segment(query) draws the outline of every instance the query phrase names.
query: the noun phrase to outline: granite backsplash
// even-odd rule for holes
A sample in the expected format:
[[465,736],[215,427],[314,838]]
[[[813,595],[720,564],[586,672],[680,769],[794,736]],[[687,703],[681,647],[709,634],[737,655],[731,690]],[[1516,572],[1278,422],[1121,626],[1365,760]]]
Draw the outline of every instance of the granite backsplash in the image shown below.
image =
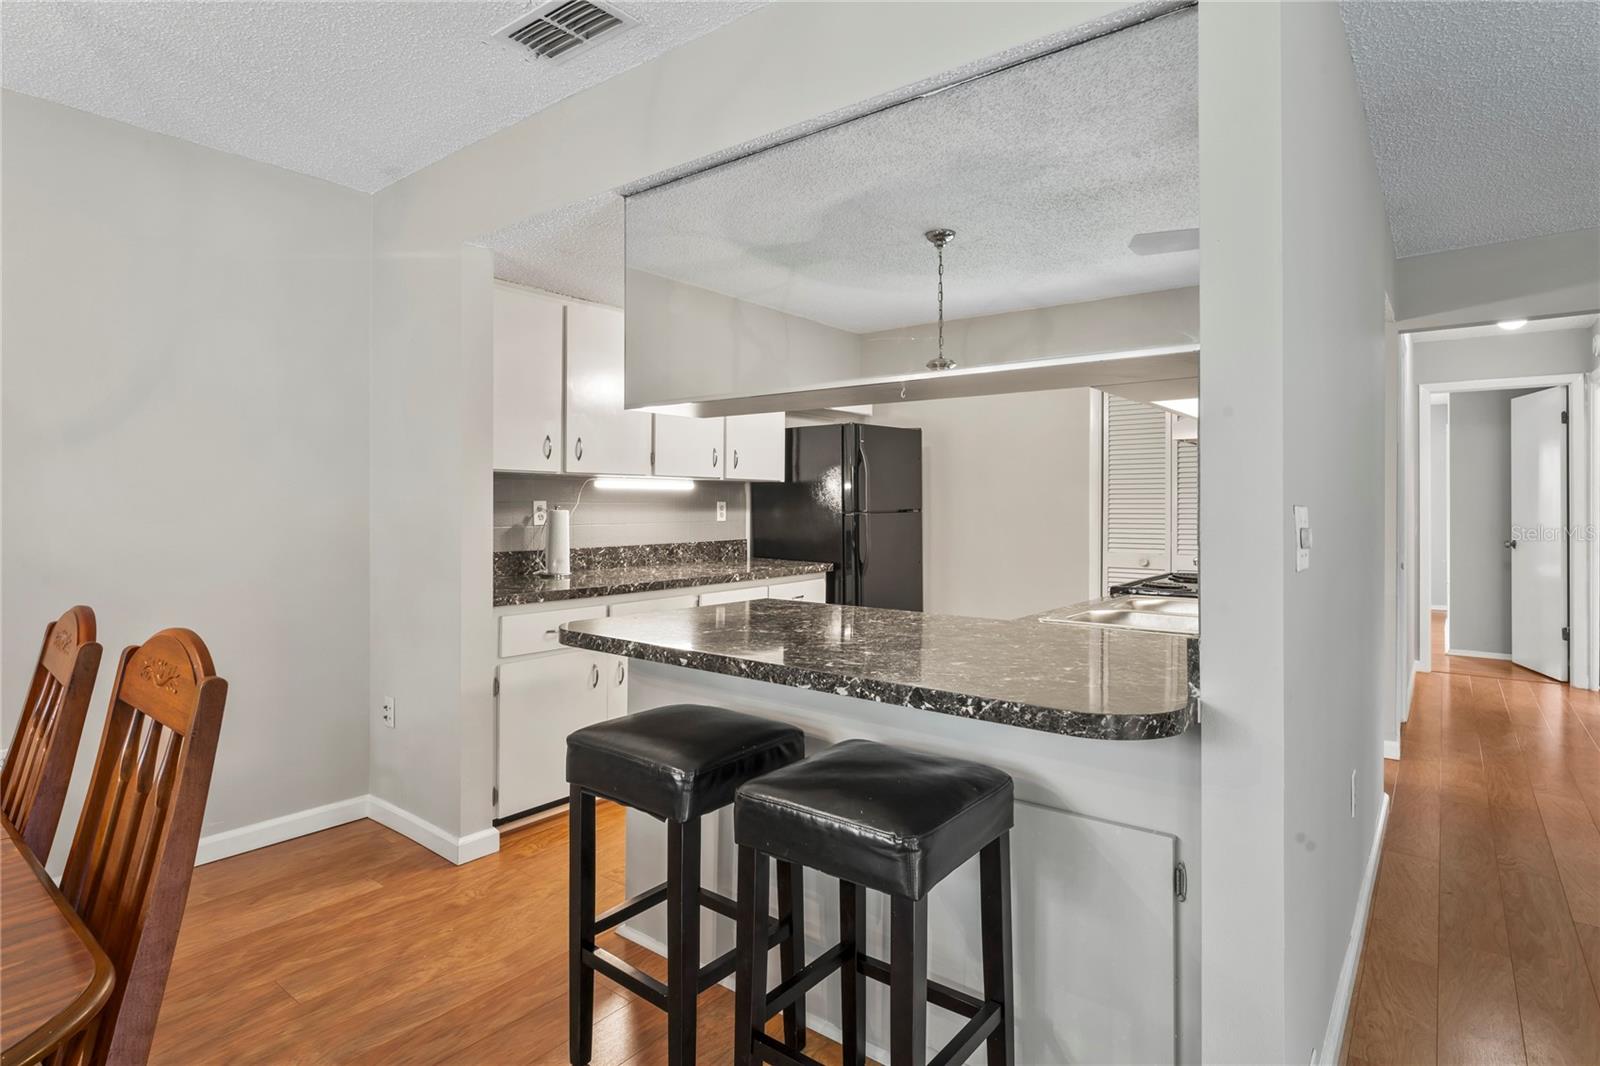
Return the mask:
[[[679,565],[687,563],[739,563],[746,560],[748,552],[747,541],[741,540],[702,541],[572,548],[571,565],[574,571],[657,565]],[[518,583],[539,575],[545,569],[545,551],[536,549],[523,551],[495,551],[493,559],[495,585]]]

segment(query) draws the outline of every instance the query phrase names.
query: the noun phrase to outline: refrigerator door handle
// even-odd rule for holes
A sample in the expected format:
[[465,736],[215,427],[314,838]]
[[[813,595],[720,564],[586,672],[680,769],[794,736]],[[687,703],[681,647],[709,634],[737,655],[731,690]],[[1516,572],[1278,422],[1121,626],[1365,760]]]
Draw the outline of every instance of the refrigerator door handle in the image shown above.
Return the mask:
[[859,432],[855,436],[855,461],[853,475],[853,489],[854,497],[852,511],[867,511],[866,479],[869,474],[865,450]]

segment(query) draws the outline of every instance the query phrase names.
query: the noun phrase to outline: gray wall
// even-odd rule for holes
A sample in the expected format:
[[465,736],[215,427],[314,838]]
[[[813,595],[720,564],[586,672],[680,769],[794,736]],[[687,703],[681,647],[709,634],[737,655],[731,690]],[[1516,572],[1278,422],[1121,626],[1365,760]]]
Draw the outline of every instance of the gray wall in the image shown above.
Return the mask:
[[[745,482],[696,481],[690,493],[674,494],[603,490],[592,484],[585,488],[572,522],[572,546],[577,548],[743,539],[747,538],[748,492]],[[585,478],[534,474],[496,473],[494,479],[495,551],[514,551],[543,546],[543,536],[531,522],[533,500],[545,500],[550,507],[571,507]],[[716,502],[727,503],[726,521],[716,521]]]
[[1434,404],[1430,406],[1431,518],[1431,608],[1441,608],[1448,604],[1448,572],[1449,494],[1448,473],[1450,469],[1448,448],[1449,404]]
[[1574,328],[1531,332],[1509,333],[1480,337],[1432,339],[1425,333],[1413,335],[1415,376],[1416,384],[1495,379],[1522,376],[1586,373],[1592,364],[1591,333],[1587,328]]
[[205,639],[230,690],[203,831],[210,834],[367,793],[368,521],[368,323],[371,198],[331,184],[9,92],[4,94],[4,596],[4,737],[11,737],[45,624],[75,602],[93,606],[106,652],[55,853],[63,856],[94,756],[119,651],[165,626],[190,626]]
[[1095,595],[1095,547],[1099,536],[1095,478],[1099,457],[1090,447],[1094,394],[1088,388],[983,397],[877,405],[871,421],[921,428],[923,445],[924,608],[929,612],[1013,619],[1091,598]]
[[1450,584],[1449,644],[1452,651],[1509,654],[1511,650],[1511,559],[1503,542],[1509,537],[1511,472],[1510,455],[1510,400],[1531,390],[1452,393],[1449,448],[1450,464],[1449,580]]

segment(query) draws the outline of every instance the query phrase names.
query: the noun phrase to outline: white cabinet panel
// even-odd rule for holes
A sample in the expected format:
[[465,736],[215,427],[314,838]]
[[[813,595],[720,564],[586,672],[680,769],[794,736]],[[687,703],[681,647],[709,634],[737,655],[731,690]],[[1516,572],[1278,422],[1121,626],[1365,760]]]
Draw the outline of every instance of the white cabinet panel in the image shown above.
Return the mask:
[[702,606],[739,602],[765,598],[768,594],[768,588],[764,586],[756,586],[706,592],[702,593],[698,603]]
[[624,410],[623,375],[623,314],[620,310],[591,304],[569,304],[566,311],[566,472],[573,473],[644,475],[651,474],[652,414]]
[[606,719],[623,718],[627,713],[628,679],[631,663],[629,659],[621,656],[600,655],[602,674],[602,683],[607,693]]
[[700,478],[718,478],[723,476],[725,459],[724,445],[725,421],[722,417],[702,418],[658,414],[655,418],[654,474],[665,476]]
[[780,413],[730,416],[726,418],[726,453],[724,476],[731,479],[758,481],[783,481],[785,471],[785,415]]
[[521,613],[501,615],[499,626],[499,656],[503,658],[561,650],[558,629],[565,622],[604,617],[606,612],[604,605],[587,605],[577,607],[557,608]]
[[563,303],[514,286],[496,283],[493,296],[493,463],[495,470],[560,472],[563,458]]
[[772,585],[768,594],[771,598],[820,603],[826,602],[826,578],[818,578]]
[[500,665],[498,669],[497,817],[505,817],[565,798],[569,792],[565,777],[566,738],[569,733],[607,718],[608,690],[603,674],[602,656],[574,649]]
[[697,595],[689,594],[643,600],[614,603],[610,606],[610,614],[614,617],[663,611],[680,610],[696,606],[698,599]]

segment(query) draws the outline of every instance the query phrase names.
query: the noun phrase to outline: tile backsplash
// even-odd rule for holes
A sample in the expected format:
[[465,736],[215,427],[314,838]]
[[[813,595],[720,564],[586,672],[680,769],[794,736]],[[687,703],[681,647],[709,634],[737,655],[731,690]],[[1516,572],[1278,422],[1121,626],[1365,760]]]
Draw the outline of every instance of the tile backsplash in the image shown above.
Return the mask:
[[[577,549],[686,542],[745,540],[748,527],[748,488],[744,482],[695,481],[691,492],[673,493],[603,490],[590,483],[584,490],[572,522],[572,547]],[[532,525],[533,500],[545,500],[550,508],[571,508],[586,478],[580,476],[498,473],[494,474],[494,548],[496,552],[533,550],[544,547],[544,531]],[[726,503],[727,521],[717,522],[716,506],[719,501]]]

